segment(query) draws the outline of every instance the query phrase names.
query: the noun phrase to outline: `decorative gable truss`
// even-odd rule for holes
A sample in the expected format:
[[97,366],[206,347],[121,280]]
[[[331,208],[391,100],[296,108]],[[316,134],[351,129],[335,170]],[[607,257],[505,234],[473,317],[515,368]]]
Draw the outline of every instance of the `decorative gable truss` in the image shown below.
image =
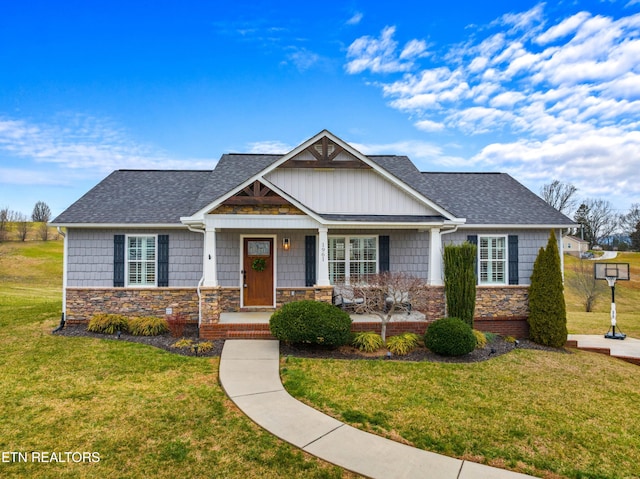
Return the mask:
[[257,180],[256,180],[235,195],[229,198],[222,203],[222,205],[291,205],[288,201]]
[[283,168],[324,168],[371,169],[371,167],[348,152],[343,147],[326,136],[323,136],[319,141],[309,146],[295,156],[278,167]]

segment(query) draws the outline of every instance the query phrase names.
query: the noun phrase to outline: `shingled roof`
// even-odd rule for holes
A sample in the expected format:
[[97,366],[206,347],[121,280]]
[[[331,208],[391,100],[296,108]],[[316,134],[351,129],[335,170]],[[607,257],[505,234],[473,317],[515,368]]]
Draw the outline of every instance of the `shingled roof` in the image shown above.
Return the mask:
[[[283,155],[267,154],[224,154],[213,171],[139,170],[119,170],[112,173],[55,219],[53,224],[124,224],[139,225],[180,224],[180,218],[193,215],[277,161]],[[407,156],[373,155],[367,158],[446,211],[459,218],[466,218],[467,224],[488,225],[565,225],[570,226],[573,222],[553,208],[509,175],[502,173],[421,173]]]

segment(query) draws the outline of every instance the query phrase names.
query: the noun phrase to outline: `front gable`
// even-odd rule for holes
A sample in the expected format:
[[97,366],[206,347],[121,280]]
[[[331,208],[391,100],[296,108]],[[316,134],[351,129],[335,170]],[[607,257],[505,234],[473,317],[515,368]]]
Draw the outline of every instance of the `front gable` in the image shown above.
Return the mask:
[[[230,214],[228,209],[219,209],[221,205],[237,206],[241,203],[262,204],[286,204],[296,207],[300,212],[318,220],[323,215],[345,215],[389,218],[395,216],[422,218],[439,218],[443,220],[461,221],[376,162],[325,130],[324,130],[281,157],[272,161],[259,172],[249,177],[242,183],[210,203],[185,221],[195,220],[209,214]],[[236,169],[246,168],[246,155],[237,155]],[[419,172],[406,157],[396,157],[398,161],[410,166],[419,177]],[[234,155],[226,155],[225,169],[229,169]]]

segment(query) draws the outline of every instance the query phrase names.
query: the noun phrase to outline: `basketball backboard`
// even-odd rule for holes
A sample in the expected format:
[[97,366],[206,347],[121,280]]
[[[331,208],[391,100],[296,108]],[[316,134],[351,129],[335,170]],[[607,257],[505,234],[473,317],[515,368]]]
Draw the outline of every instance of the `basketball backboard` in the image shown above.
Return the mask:
[[594,275],[595,279],[601,280],[614,279],[618,281],[623,280],[630,280],[629,265],[628,263],[600,263],[596,262],[594,265]]

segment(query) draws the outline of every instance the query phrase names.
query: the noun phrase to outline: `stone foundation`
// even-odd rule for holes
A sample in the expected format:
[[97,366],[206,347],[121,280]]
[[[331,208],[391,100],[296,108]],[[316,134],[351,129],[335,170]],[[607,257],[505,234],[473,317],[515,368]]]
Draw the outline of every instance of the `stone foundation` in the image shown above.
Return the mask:
[[[116,313],[131,317],[138,316],[167,317],[166,308],[171,308],[173,314],[183,314],[189,321],[198,322],[198,298],[196,288],[67,288],[66,320],[71,323],[87,321],[96,313]],[[502,287],[477,287],[476,313],[474,321],[476,329],[519,338],[528,337],[528,286],[506,286]],[[202,314],[201,335],[212,338],[217,334],[212,331],[219,321],[220,312],[240,312],[240,289],[225,287],[201,288],[202,300]],[[408,323],[389,323],[388,336],[411,330],[422,335],[427,324],[445,316],[444,287],[434,286],[428,289],[429,299],[425,312],[426,322]],[[294,287],[276,288],[276,308],[293,301],[310,300],[332,303],[333,287]],[[354,323],[354,331],[379,330],[379,323]],[[251,311],[257,311],[261,309],[246,308]],[[265,308],[267,312],[275,308]]]
[[151,288],[147,289],[119,288],[66,288],[66,320],[71,323],[79,323],[85,321],[89,321],[94,314],[103,313],[121,314],[130,317],[145,316],[166,317],[166,308],[171,308],[173,314],[184,314],[188,320],[198,322],[198,296],[195,288]]

